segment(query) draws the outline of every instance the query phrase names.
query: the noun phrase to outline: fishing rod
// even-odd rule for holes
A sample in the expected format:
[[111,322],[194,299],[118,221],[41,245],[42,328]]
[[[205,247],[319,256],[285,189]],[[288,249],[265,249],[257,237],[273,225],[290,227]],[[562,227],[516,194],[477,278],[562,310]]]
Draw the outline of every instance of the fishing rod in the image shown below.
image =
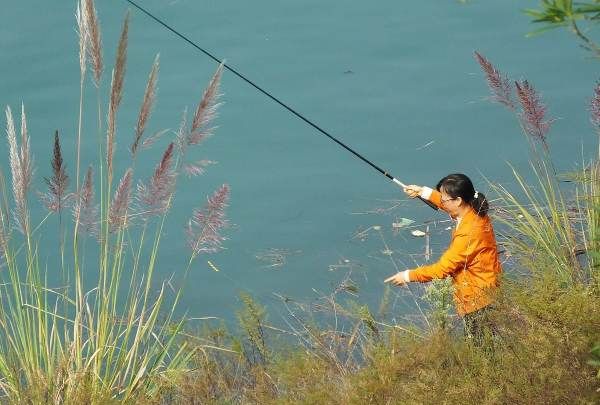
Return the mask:
[[[280,100],[276,97],[253,82],[235,69],[229,66],[209,52],[198,45],[193,41],[173,28],[141,6],[132,0],[124,0],[177,36],[216,62],[223,65],[223,67],[244,81],[303,121],[345,149],[401,187],[406,188],[407,186],[388,172],[384,170],[333,136],[316,124]],[[435,210],[439,208],[429,201],[418,196],[419,199]]]

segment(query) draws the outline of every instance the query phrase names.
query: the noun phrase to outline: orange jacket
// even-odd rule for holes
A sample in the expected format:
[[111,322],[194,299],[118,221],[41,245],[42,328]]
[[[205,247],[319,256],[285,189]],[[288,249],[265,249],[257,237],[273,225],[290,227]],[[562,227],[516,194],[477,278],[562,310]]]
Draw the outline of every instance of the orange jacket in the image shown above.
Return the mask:
[[[451,242],[448,248],[436,263],[420,267],[410,271],[409,276],[410,281],[427,282],[433,279],[441,279],[449,276],[453,277],[454,297],[457,307],[457,312],[462,316],[482,308],[491,303],[494,290],[499,284],[499,278],[501,270],[493,228],[489,216],[481,217],[472,209],[466,213],[453,233]],[[441,209],[441,194],[434,190],[428,199]]]

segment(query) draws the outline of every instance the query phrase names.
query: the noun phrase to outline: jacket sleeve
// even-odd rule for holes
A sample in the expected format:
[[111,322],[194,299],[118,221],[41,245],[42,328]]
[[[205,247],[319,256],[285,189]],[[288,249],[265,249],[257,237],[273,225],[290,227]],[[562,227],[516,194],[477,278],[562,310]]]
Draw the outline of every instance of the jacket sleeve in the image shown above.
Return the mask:
[[457,233],[448,248],[436,263],[429,265],[419,267],[409,271],[409,278],[411,282],[427,282],[433,279],[442,279],[459,271],[465,268],[468,262],[473,256],[474,249],[477,243],[469,233]]
[[420,192],[420,197],[431,202],[439,208],[445,211],[442,206],[441,199],[441,194],[439,191],[432,189],[428,187],[423,187],[421,193]]

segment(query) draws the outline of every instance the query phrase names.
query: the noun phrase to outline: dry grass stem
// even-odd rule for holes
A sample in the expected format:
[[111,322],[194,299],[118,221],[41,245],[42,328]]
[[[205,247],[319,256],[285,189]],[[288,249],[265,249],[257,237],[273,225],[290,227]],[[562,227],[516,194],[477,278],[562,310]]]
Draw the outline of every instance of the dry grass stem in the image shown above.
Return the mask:
[[141,139],[145,130],[156,96],[156,86],[158,77],[159,61],[159,55],[157,55],[155,59],[150,73],[148,79],[146,87],[135,130],[135,138],[131,148],[131,154],[135,157]]
[[[8,249],[8,243],[9,235],[6,230],[7,228],[7,220],[4,214],[4,210],[0,208],[0,259],[3,258]],[[0,185],[3,189],[4,184],[1,177],[0,180]],[[0,171],[0,178],[2,174]]]
[[94,74],[94,82],[97,88],[99,86],[103,70],[102,43],[99,21],[93,0],[84,0],[85,10],[82,14],[85,18],[85,23],[88,42],[87,50]]
[[129,12],[127,12],[123,25],[119,41],[115,66],[112,74],[110,100],[108,112],[107,139],[107,169],[109,181],[112,177],[113,168],[114,142],[116,127],[116,115],[122,98],[124,79],[126,67],[129,17]]

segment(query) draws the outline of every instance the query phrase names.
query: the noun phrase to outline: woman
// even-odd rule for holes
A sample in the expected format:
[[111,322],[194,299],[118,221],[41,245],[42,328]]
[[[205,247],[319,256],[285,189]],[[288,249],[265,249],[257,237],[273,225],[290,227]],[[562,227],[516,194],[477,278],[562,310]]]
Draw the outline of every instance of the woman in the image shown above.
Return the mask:
[[433,279],[442,279],[449,276],[453,278],[454,296],[458,314],[463,317],[465,324],[465,334],[481,342],[488,320],[487,314],[496,289],[499,285],[501,269],[491,220],[487,214],[488,204],[483,194],[476,191],[470,179],[465,174],[450,174],[439,181],[436,190],[426,187],[411,185],[404,188],[405,193],[412,198],[419,196],[432,202],[437,206],[447,212],[456,223],[450,246],[436,263],[397,273],[384,281],[399,286],[411,282],[427,282]]

